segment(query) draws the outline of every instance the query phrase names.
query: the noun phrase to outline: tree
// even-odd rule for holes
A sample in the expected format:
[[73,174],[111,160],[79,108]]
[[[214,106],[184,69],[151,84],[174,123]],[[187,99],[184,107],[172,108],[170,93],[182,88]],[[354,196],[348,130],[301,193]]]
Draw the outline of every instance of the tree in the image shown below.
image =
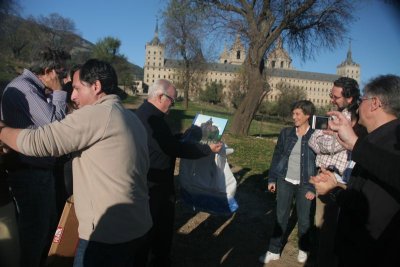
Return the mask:
[[297,86],[292,86],[289,84],[282,82],[281,82],[277,84],[277,88],[280,92],[280,94],[277,101],[276,111],[278,115],[284,118],[290,118],[291,114],[291,107],[293,103],[299,100],[306,99],[306,94],[303,89]]
[[70,19],[64,17],[57,13],[52,13],[47,16],[40,16],[36,18],[31,18],[39,24],[42,28],[42,36],[38,40],[45,43],[41,46],[49,47],[53,49],[68,50],[68,45],[72,40],[70,35],[76,32],[75,23]]
[[246,42],[248,49],[244,65],[244,69],[248,80],[247,94],[236,111],[230,129],[232,133],[240,135],[247,135],[252,119],[269,88],[266,78],[264,60],[267,51],[281,35],[291,50],[299,52],[303,59],[310,57],[317,48],[333,48],[342,42],[349,23],[353,18],[352,13],[354,9],[352,1],[348,0],[327,0],[323,1],[311,0],[222,0],[197,0],[198,5],[208,8],[209,23],[213,29],[234,33],[239,33]]
[[213,103],[211,104],[216,104],[221,102],[223,86],[221,83],[213,82],[211,84],[207,84],[205,90],[200,92],[200,100],[206,102]]
[[184,109],[188,108],[189,91],[191,86],[204,68],[205,60],[203,55],[201,42],[203,34],[203,28],[204,14],[203,10],[198,8],[191,0],[171,0],[162,15],[163,17],[163,31],[165,38],[165,42],[167,50],[170,54],[175,56],[182,61],[176,74],[181,77],[180,84],[184,92]]
[[121,42],[118,38],[110,37],[106,37],[104,38],[99,40],[95,45],[92,52],[92,56],[99,59],[112,63],[115,57],[119,55],[119,50],[121,43]]

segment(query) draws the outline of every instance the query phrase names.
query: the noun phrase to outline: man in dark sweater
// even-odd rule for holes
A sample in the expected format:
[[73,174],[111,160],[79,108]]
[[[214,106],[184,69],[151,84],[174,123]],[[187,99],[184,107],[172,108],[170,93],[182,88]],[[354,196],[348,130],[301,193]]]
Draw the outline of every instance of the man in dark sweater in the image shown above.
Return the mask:
[[400,121],[398,117],[400,113],[400,77],[392,75],[378,77],[367,84],[364,90],[364,95],[360,100],[359,112],[360,118],[359,123],[366,127],[368,134],[365,138],[357,138],[348,122],[339,112],[329,112],[337,118],[330,122],[330,128],[335,131],[338,139],[347,149],[352,150],[352,160],[357,163],[346,186],[337,184],[330,172],[324,171],[318,176],[311,179],[315,186],[318,193],[327,194],[340,205],[340,214],[338,223],[337,242],[336,246],[339,259],[339,266],[398,266],[400,258],[398,252],[400,248],[399,242],[400,236],[400,182],[398,169],[400,152]]
[[177,94],[175,87],[167,80],[160,79],[155,81],[149,88],[148,97],[135,113],[145,126],[148,134],[148,143],[150,159],[150,169],[147,176],[148,180],[150,208],[153,221],[153,226],[149,236],[149,246],[141,253],[142,261],[138,266],[145,266],[150,252],[150,266],[155,266],[166,267],[171,266],[170,254],[172,241],[175,208],[174,175],[175,161],[177,157],[183,158],[194,159],[201,158],[220,151],[223,144],[219,143],[206,145],[198,143],[189,143],[181,142],[177,136],[173,135],[165,120],[166,115],[174,104]]

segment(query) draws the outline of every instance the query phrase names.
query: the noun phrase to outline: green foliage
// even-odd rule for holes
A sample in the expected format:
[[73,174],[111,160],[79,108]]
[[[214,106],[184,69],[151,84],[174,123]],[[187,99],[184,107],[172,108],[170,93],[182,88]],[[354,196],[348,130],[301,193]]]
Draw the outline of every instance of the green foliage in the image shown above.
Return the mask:
[[258,110],[259,113],[271,116],[275,116],[278,115],[278,104],[277,102],[265,101],[261,103]]
[[221,83],[211,82],[213,83],[209,84],[206,85],[206,89],[200,92],[200,100],[206,102],[214,104],[220,103],[221,102],[223,86]]
[[277,84],[277,88],[281,93],[278,98],[277,105],[277,114],[282,117],[287,118],[291,116],[291,105],[295,102],[299,100],[306,99],[306,94],[300,87],[296,86],[292,86],[288,84],[282,82]]
[[92,57],[112,63],[115,57],[119,55],[119,50],[121,43],[121,41],[117,38],[112,37],[108,36],[98,41],[93,48],[92,53]]
[[326,115],[327,112],[331,110],[332,106],[333,105],[327,105],[325,106],[320,107],[316,107],[316,115]]

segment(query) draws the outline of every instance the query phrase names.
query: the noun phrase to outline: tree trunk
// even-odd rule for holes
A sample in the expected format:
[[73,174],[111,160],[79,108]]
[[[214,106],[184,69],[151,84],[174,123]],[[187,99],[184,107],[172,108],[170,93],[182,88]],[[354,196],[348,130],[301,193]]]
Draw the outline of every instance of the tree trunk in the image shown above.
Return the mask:
[[184,85],[184,109],[186,110],[188,109],[189,95],[190,78],[190,74],[189,63],[186,63],[185,74],[183,83]]
[[266,85],[263,78],[262,71],[256,64],[248,65],[247,67],[248,89],[245,97],[236,111],[233,117],[233,121],[230,130],[232,134],[243,136],[247,135],[252,121],[255,114],[262,100],[266,94]]

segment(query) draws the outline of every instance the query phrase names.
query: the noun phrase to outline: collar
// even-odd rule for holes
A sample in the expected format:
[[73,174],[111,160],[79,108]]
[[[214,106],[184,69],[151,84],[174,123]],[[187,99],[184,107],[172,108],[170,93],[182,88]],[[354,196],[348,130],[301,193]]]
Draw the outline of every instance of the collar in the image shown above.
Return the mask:
[[149,112],[153,115],[161,118],[165,117],[166,114],[161,111],[155,106],[151,103],[147,101],[147,98],[142,105],[142,106],[145,110]]

